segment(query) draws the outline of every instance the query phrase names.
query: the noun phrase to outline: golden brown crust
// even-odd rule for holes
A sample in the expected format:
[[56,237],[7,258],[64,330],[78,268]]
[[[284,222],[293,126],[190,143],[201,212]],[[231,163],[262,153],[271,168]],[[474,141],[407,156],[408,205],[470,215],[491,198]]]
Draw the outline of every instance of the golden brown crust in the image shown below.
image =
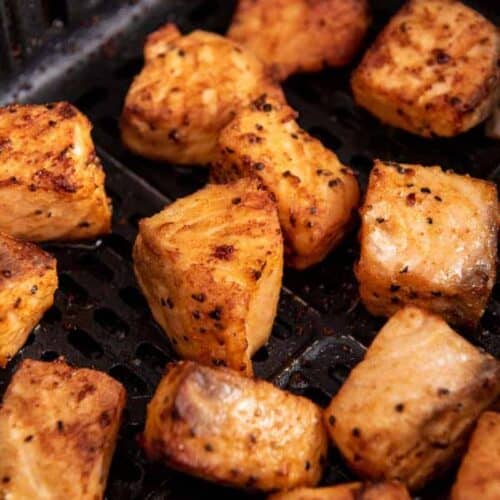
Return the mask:
[[340,242],[350,225],[353,212],[359,200],[359,188],[352,171],[341,164],[336,155],[300,128],[294,119],[297,115],[291,108],[263,95],[240,113],[221,133],[218,141],[216,161],[211,172],[213,180],[223,182],[244,176],[256,178],[272,193],[277,203],[280,221],[285,240],[287,265],[301,269],[320,261]]
[[205,367],[192,362],[180,362],[169,366],[167,375],[162,379],[148,408],[146,424],[142,445],[149,458],[163,461],[170,466],[218,483],[267,491],[277,489],[316,485],[321,476],[327,448],[326,434],[322,422],[320,409],[308,400],[285,392],[264,381],[245,378],[228,369]]
[[500,496],[500,413],[486,412],[481,415],[471,439],[467,453],[462,462],[451,496],[451,500],[468,500],[477,498],[483,500],[497,500]]
[[15,374],[6,392],[0,412],[0,497],[17,499],[46,498],[57,500],[66,500],[71,498],[94,500],[103,498],[109,467],[114,449],[125,400],[125,390],[118,382],[105,374],[94,370],[72,368],[60,360],[48,363],[25,359]]
[[365,305],[372,314],[389,316],[408,303],[437,312],[450,323],[471,326],[475,325],[482,316],[495,282],[499,207],[495,185],[486,181],[443,171],[438,167],[390,163],[377,160],[371,173],[365,202],[361,210],[362,224],[360,233],[361,249],[360,259],[355,271],[360,285],[360,295]]
[[217,137],[221,129],[232,119],[239,108],[246,105],[262,93],[270,93],[283,100],[281,89],[272,82],[260,61],[252,54],[234,42],[216,34],[202,31],[195,31],[183,37],[174,25],[169,24],[149,36],[145,49],[145,66],[135,79],[128,93],[121,121],[122,138],[126,146],[133,151],[149,158],[183,164],[195,164],[206,165],[212,161]]
[[317,71],[326,66],[342,66],[349,63],[359,48],[369,25],[368,2],[363,0],[240,0],[233,20],[228,32],[228,37],[242,44],[254,53],[270,68],[278,79],[282,80],[294,73],[304,71]]
[[11,105],[0,109],[0,230],[20,238],[34,241],[87,239],[109,232],[111,223],[111,207],[104,190],[104,172],[96,155],[90,134],[91,126],[86,117],[67,102],[43,105]]
[[268,500],[410,500],[410,497],[405,487],[401,484],[397,482],[383,482],[381,483],[351,483],[319,488],[301,488],[286,492],[281,492],[270,496]]
[[54,295],[58,282],[56,268],[56,260],[50,255],[43,251],[34,244],[17,240],[0,232],[0,367],[5,367],[8,362],[24,344],[29,334],[41,318],[43,314],[53,303]]
[[283,265],[283,245],[276,208],[268,193],[253,180],[243,179],[231,185],[218,186],[210,185],[192,195],[179,200],[151,218],[141,221],[139,234],[134,247],[134,268],[139,283],[147,299],[155,318],[164,329],[180,356],[206,364],[224,365],[250,375],[253,371],[250,358],[267,340],[271,331],[280,291]]
[[410,0],[391,20],[365,55],[360,65],[353,74],[352,89],[357,102],[385,122],[423,136],[451,136],[464,132],[485,119],[490,112],[496,99],[500,70],[497,63],[500,53],[500,39],[497,28],[475,11],[456,0]]
[[413,307],[408,307],[397,312],[381,330],[368,350],[363,361],[353,369],[346,381],[325,411],[325,422],[331,437],[342,453],[351,468],[362,477],[371,480],[398,479],[412,489],[418,489],[453,464],[464,448],[470,430],[480,413],[491,405],[500,393],[500,362],[481,352],[456,333],[438,316]]

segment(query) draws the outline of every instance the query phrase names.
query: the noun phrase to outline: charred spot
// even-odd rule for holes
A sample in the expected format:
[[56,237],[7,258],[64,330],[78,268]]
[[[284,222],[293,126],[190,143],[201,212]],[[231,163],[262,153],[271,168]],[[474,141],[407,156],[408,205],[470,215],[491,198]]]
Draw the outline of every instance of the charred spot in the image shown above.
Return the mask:
[[423,187],[419,190],[423,193],[431,194],[429,193],[431,193],[431,189],[427,187]]
[[398,304],[400,303],[400,299],[397,297],[391,297],[390,302],[393,304]]
[[183,337],[184,342],[189,342],[189,337],[185,335]]
[[59,432],[63,432],[64,430],[64,425],[63,421],[59,420],[58,420],[56,424],[57,429]]
[[185,55],[185,51],[183,49],[179,49],[177,52],[178,56],[180,57],[184,57]]
[[5,278],[10,278],[12,276],[12,272],[9,270],[2,270],[1,273]]
[[87,221],[83,221],[79,223],[78,222],[78,227],[83,228],[88,228],[90,225],[91,224]]
[[252,444],[256,444],[257,443],[257,439],[255,435],[254,434],[250,434],[249,437],[249,439]]
[[404,274],[408,272],[409,268],[409,266],[407,265],[405,266],[400,270],[400,274]]
[[435,197],[434,195],[434,199],[439,202],[442,202],[442,198],[441,197],[436,195]]
[[255,126],[255,127],[257,131],[261,131],[265,128],[263,126],[257,123]]
[[262,95],[258,97],[254,102],[253,100],[252,107],[253,109],[259,111],[265,111],[267,112],[272,110],[272,106],[268,103],[266,102],[267,94],[262,94]]
[[334,426],[336,422],[336,418],[332,415],[331,414],[328,418],[328,422],[330,426]]
[[10,482],[11,478],[8,476],[3,476],[2,479],[2,483],[6,484]]
[[362,456],[356,453],[355,453],[353,457],[353,460],[356,462],[358,462],[362,460]]
[[430,443],[431,447],[438,449],[447,449],[449,445],[449,442],[443,441],[433,441]]
[[58,108],[58,113],[60,117],[64,119],[68,119],[72,118],[77,115],[77,113],[74,107],[68,103],[62,103]]
[[320,176],[329,176],[333,175],[332,172],[326,169],[317,169],[316,172],[317,175]]
[[410,299],[417,299],[418,297],[418,296],[417,292],[416,292],[412,290],[411,290],[408,295]]
[[208,313],[209,317],[217,321],[218,321],[221,319],[222,313],[222,309],[219,307],[217,307]]
[[295,215],[291,214],[289,218],[290,223],[292,227],[295,227],[296,225],[296,221],[297,223]]
[[34,285],[32,286],[30,291],[32,295],[36,294],[38,290],[38,286],[36,285]]
[[250,144],[258,144],[262,142],[263,140],[263,139],[255,134],[251,133],[247,133],[249,134],[245,134],[245,135],[247,139]]
[[28,442],[32,441],[32,440],[34,436],[33,435],[29,435],[24,438],[24,442]]
[[456,96],[453,96],[449,98],[449,103],[453,106],[459,106],[462,102],[460,98]]
[[201,317],[200,311],[196,310],[192,312],[192,315],[194,319],[199,320]]
[[13,307],[17,309],[20,305],[22,301],[20,297],[18,297],[15,302]]
[[216,247],[215,248],[213,254],[214,257],[221,260],[230,260],[235,250],[233,245],[220,245]]
[[446,396],[450,394],[450,390],[447,388],[438,388],[437,392],[438,396]]
[[242,363],[241,365],[240,363],[239,370],[241,371],[245,371],[247,367],[246,363]]
[[99,423],[102,428],[104,428],[108,427],[111,423],[111,418],[108,413],[107,411],[104,411],[100,414],[99,419]]
[[229,147],[226,147],[222,150],[226,153],[231,154],[235,152],[235,150]]
[[54,127],[57,123],[57,122],[53,120],[49,120],[48,122],[48,126],[50,127]]
[[79,392],[77,396],[77,401],[80,402],[87,397],[87,395],[93,394],[96,390],[95,386],[91,384],[85,384],[84,386]]
[[432,296],[437,297],[441,297],[442,295],[443,294],[439,291],[432,291],[431,294]]
[[433,219],[431,217],[427,217],[426,220],[428,224],[433,224]]
[[52,183],[56,191],[59,191],[69,193],[73,193],[77,191],[77,186],[69,182],[66,176],[62,175],[52,176]]
[[19,180],[14,176],[12,176],[7,179],[3,180],[0,180],[0,187],[9,186],[13,185],[20,184]]
[[173,142],[178,144],[180,141],[180,136],[178,130],[174,128],[169,131],[167,135],[168,139]]
[[328,186],[330,187],[334,187],[340,184],[342,184],[342,180],[340,178],[337,178],[333,179],[328,182]]
[[391,284],[390,287],[390,292],[397,292],[401,288],[400,286],[395,284]]
[[376,222],[380,224],[385,222],[386,219],[382,217],[377,217],[376,220]]
[[219,367],[223,366],[223,367],[227,366],[226,362],[223,360],[215,358],[212,359],[212,364],[217,367]]
[[253,488],[257,484],[258,480],[259,479],[254,476],[250,476],[246,482],[245,485],[247,488]]
[[361,435],[361,430],[359,428],[355,427],[352,430],[352,436],[356,438],[359,438]]
[[237,205],[241,203],[241,197],[237,197],[232,199],[232,204]]
[[394,408],[396,412],[401,413],[404,411],[404,404],[402,403],[397,403]]
[[257,281],[261,278],[262,274],[263,273],[259,270],[252,270],[251,272],[252,278],[256,281]]
[[416,202],[416,197],[415,193],[409,193],[406,198],[406,202],[408,206],[414,206]]
[[434,51],[435,59],[438,64],[445,64],[451,61],[452,60],[451,56],[441,49],[437,49],[435,50]]
[[305,463],[305,466],[304,467],[306,471],[310,470],[311,466],[310,460],[309,462],[308,459]]
[[261,162],[257,162],[253,164],[253,167],[258,171],[262,171],[265,167],[265,165]]
[[197,294],[192,294],[192,299],[198,302],[202,303],[206,300],[206,296],[204,293],[201,293]]

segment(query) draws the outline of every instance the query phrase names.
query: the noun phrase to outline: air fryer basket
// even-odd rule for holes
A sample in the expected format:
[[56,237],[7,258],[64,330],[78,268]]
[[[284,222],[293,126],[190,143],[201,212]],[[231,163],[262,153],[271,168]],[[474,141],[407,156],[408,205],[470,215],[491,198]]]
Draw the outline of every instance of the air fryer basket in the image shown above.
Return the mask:
[[[100,2],[9,0],[0,4],[0,19],[4,28],[0,35],[0,102],[43,102],[68,99],[89,116],[94,125],[94,137],[107,174],[107,191],[114,201],[113,233],[92,243],[47,245],[47,249],[57,257],[60,283],[55,302],[18,356],[0,376],[0,393],[4,390],[21,358],[52,360],[61,355],[73,364],[104,370],[122,382],[128,390],[128,404],[108,483],[107,499],[162,499],[261,498],[206,483],[146,461],[134,439],[143,426],[146,406],[167,362],[176,358],[165,335],[154,321],[133,277],[131,251],[140,218],[153,214],[174,199],[194,191],[206,183],[207,170],[155,164],[127,153],[119,142],[118,119],[127,88],[142,64],[141,53],[145,35],[168,20],[177,23],[184,33],[199,27],[224,33],[235,5],[229,0],[148,0]],[[254,356],[255,374],[325,406],[361,357],[384,321],[368,315],[359,300],[353,267],[359,251],[354,233],[318,267],[301,272],[286,270],[278,314],[270,342]],[[482,126],[455,139],[425,140],[382,125],[354,105],[348,88],[351,68],[291,77],[284,86],[290,104],[300,112],[300,124],[337,153],[341,160],[357,171],[364,189],[373,158],[439,165],[500,183],[500,144],[485,138]],[[500,357],[500,285],[496,285],[487,311],[477,332],[463,332],[471,341]],[[324,485],[354,479],[335,451],[331,451]],[[370,40],[402,2],[394,0],[376,0]],[[433,483],[419,498],[431,499],[444,498],[452,476]],[[467,2],[500,25],[500,9],[494,2]],[[19,12],[24,8],[37,13],[30,22],[19,23]],[[39,28],[42,17],[47,27]]]

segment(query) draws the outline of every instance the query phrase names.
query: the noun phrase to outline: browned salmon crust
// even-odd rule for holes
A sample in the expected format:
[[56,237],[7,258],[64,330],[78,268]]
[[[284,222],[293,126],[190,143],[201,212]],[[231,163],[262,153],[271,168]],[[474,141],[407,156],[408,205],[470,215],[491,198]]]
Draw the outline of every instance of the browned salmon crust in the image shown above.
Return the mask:
[[169,336],[174,348],[182,357],[206,364],[227,366],[248,375],[252,374],[251,356],[267,341],[271,331],[279,298],[283,268],[283,245],[276,207],[269,194],[253,179],[244,179],[229,185],[210,185],[187,197],[180,199],[149,219],[142,220],[133,253],[135,273],[155,318]]
[[0,498],[22,500],[41,498],[55,500],[79,499],[86,500],[98,500],[103,498],[109,468],[114,449],[125,400],[125,390],[119,383],[104,373],[93,370],[72,368],[60,360],[49,363],[25,359],[19,367],[6,391],[0,413]]
[[60,102],[46,105],[11,105],[0,109],[0,230],[19,238],[33,241],[89,239],[109,232],[111,227],[111,206],[104,189],[105,175],[96,154],[90,133],[91,125],[87,118],[67,102]]
[[145,46],[145,66],[135,79],[127,95],[121,121],[122,138],[125,145],[134,152],[152,159],[182,164],[208,165],[212,160],[219,131],[234,117],[238,109],[264,93],[271,94],[283,100],[282,91],[269,77],[262,63],[249,51],[244,49],[236,43],[217,34],[197,30],[183,37],[173,24],[168,24],[149,36]]
[[8,362],[24,344],[28,336],[39,321],[46,310],[53,304],[55,291],[58,284],[55,259],[34,244],[17,240],[0,232],[0,367],[5,367]]
[[454,136],[471,128],[486,118],[491,111],[497,97],[500,68],[497,63],[500,55],[500,37],[497,28],[477,12],[457,0],[409,0],[391,20],[367,52],[352,78],[352,88],[356,102],[368,110],[384,122],[422,136]]
[[267,491],[304,486],[314,486],[320,479],[326,458],[327,440],[321,417],[321,410],[311,401],[280,390],[267,382],[243,377],[230,369],[205,367],[192,362],[179,362],[169,366],[166,376],[162,379],[148,408],[147,417],[142,445],[149,459],[161,460],[169,466],[218,483]]
[[228,37],[242,44],[258,56],[278,79],[282,80],[294,73],[305,71],[317,71],[327,66],[342,66],[349,63],[359,48],[369,24],[368,2],[364,0],[239,0],[236,12],[228,32]]
[[325,411],[325,423],[333,441],[340,450],[350,467],[362,478],[377,481],[392,479],[400,480],[411,489],[419,489],[436,476],[442,473],[456,461],[465,447],[470,431],[482,411],[490,406],[500,394],[500,362],[491,356],[480,351],[455,332],[438,316],[413,307],[408,307],[397,312],[381,330],[366,353],[364,360],[352,370],[346,381]]
[[490,412],[485,412],[480,418],[471,439],[467,453],[462,462],[451,496],[451,500],[469,500],[473,499],[490,500],[498,500],[500,496],[500,413]]
[[360,232],[361,254],[355,272],[360,285],[360,294],[364,304],[372,314],[389,316],[408,303],[440,313],[449,323],[474,327],[483,314],[495,282],[499,207],[496,188],[493,183],[444,171],[440,168],[376,161],[371,173],[365,202],[361,210],[362,224]]
[[212,178],[220,183],[244,176],[256,178],[271,192],[277,203],[280,221],[285,240],[286,262],[292,267],[303,269],[320,261],[341,241],[350,227],[359,198],[359,187],[352,171],[341,163],[336,155],[300,128],[295,120],[296,114],[289,106],[263,96],[238,113],[236,117],[221,133],[218,141],[216,161],[212,168]]

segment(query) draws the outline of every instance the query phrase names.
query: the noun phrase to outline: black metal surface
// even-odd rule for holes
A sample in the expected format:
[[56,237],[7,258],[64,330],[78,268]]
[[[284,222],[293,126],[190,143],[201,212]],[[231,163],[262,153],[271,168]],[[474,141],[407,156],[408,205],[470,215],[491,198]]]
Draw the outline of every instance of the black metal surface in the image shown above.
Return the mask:
[[[107,175],[107,187],[114,204],[113,234],[90,245],[55,245],[47,247],[57,257],[61,284],[55,303],[20,354],[0,376],[0,389],[4,388],[21,357],[51,359],[63,354],[70,363],[104,370],[123,382],[130,396],[106,494],[109,499],[173,499],[243,498],[247,495],[206,483],[146,462],[135,443],[135,435],[143,426],[145,407],[161,375],[163,364],[175,357],[164,334],[154,322],[135,282],[131,265],[131,250],[140,218],[157,212],[170,200],[194,191],[205,183],[207,170],[156,164],[128,154],[119,143],[118,119],[126,91],[142,64],[141,55],[144,35],[167,21],[174,21],[186,32],[199,27],[223,33],[233,10],[234,0],[149,0],[109,3],[95,0],[88,2],[48,2],[52,5],[65,3],[64,22],[69,26],[88,16],[91,22],[54,37],[28,64],[0,82],[0,102],[39,102],[67,99],[75,103],[95,123],[94,135]],[[354,233],[320,265],[304,272],[286,271],[278,315],[270,342],[254,357],[255,374],[325,405],[363,354],[384,321],[370,316],[360,304],[352,266],[359,253]],[[484,137],[482,126],[455,139],[428,141],[381,125],[353,104],[347,81],[352,68],[293,77],[283,85],[290,103],[300,111],[300,124],[338,153],[342,161],[356,169],[364,187],[374,157],[443,166],[500,183],[500,146]],[[465,333],[474,342],[500,357],[500,287],[498,283],[479,330]],[[375,2],[371,39],[401,2],[386,0]],[[329,484],[353,478],[333,450],[323,483]],[[495,2],[468,2],[500,24],[500,9]],[[430,486],[421,498],[443,498],[451,481],[445,479]],[[109,8],[96,19],[91,19],[92,8],[102,9],[104,2]],[[110,5],[121,5],[112,12]]]

